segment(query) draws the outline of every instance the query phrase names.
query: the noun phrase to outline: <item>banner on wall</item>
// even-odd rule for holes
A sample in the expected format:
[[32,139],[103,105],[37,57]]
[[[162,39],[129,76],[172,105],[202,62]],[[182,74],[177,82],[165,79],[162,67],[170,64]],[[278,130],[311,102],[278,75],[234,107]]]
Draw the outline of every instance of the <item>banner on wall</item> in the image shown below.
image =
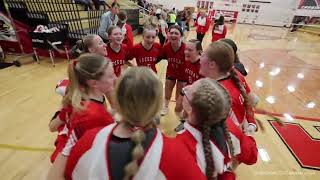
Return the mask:
[[225,3],[226,6],[228,6],[233,3],[237,3],[237,0],[225,0],[221,1],[221,0],[220,1],[212,0],[198,0],[197,3],[197,7],[201,9],[212,9],[214,4],[218,2],[222,2]]
[[320,0],[300,0],[300,2],[298,8],[298,9],[302,9],[315,10],[320,10]]
[[2,13],[0,13],[0,41],[6,41],[17,42],[16,34],[13,28],[10,20],[7,16]]
[[[238,17],[238,13],[237,11],[233,11],[219,10],[220,13],[222,13],[220,14],[224,16],[225,21],[236,22]],[[208,17],[212,19],[214,19],[215,16],[218,11],[216,10],[210,10],[208,14]]]

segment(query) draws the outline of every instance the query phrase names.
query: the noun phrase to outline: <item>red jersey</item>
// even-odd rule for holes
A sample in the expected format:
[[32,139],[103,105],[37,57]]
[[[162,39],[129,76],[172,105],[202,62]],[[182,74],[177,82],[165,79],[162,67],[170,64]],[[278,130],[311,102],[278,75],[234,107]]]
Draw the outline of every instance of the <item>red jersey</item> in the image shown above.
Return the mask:
[[217,28],[213,27],[212,32],[212,42],[217,41],[220,39],[225,38],[227,31],[227,29],[226,25],[219,25],[216,27]]
[[251,90],[244,77],[237,69],[233,68],[233,69],[236,73],[242,83],[242,85],[243,85],[245,89],[247,94],[248,94],[252,91]]
[[65,146],[67,142],[68,138],[69,124],[68,124],[70,116],[71,116],[72,112],[72,106],[66,106],[68,107],[63,107],[60,111],[58,115],[59,119],[65,123],[58,127],[58,135],[54,143],[55,147],[55,149],[52,154],[51,153],[50,159],[52,163],[54,162],[56,158],[61,152]]
[[104,102],[102,102],[95,100],[88,100],[85,105],[85,109],[78,112],[73,112],[69,123],[68,141],[62,152],[64,155],[68,156],[72,148],[76,143],[83,135],[86,131],[97,127],[103,127],[113,123],[114,121],[111,115],[107,112]]
[[206,17],[203,18],[199,16],[198,15],[195,26],[197,27],[197,28],[196,32],[201,34],[205,34],[209,29],[210,25],[210,18]]
[[131,59],[135,58],[138,66],[145,66],[150,68],[155,72],[157,73],[156,68],[155,66],[157,62],[160,55],[161,49],[161,45],[158,43],[154,43],[150,50],[145,49],[141,42],[140,44],[136,44],[130,51],[129,58],[127,59]]
[[127,46],[129,49],[133,47],[133,41],[134,41],[132,29],[131,25],[130,25],[126,23],[124,26],[126,32],[125,33],[125,37],[122,43],[126,45],[127,45]]
[[[202,135],[200,131],[188,123],[186,122],[184,125],[185,130],[178,132],[177,139],[179,141],[183,143],[185,147],[193,157],[193,161],[196,162],[196,163],[203,173],[205,174],[206,165],[205,162],[205,157],[203,153],[204,151],[202,145]],[[213,139],[210,142],[211,145],[212,155],[214,163],[215,170],[213,173],[214,177],[218,177],[224,173],[227,165],[230,161],[230,159],[228,156],[228,152],[222,152],[221,150],[216,144]],[[227,145],[225,142],[225,147],[227,147]]]
[[[230,115],[230,117],[237,126],[242,130],[249,124],[253,125],[257,128],[255,120],[252,112],[251,115],[247,112],[246,111],[244,103],[244,99],[234,81],[229,77],[225,78],[218,81],[225,87],[229,94],[231,98],[232,103],[232,107]],[[249,86],[245,83],[243,83],[244,79],[242,75],[240,75],[240,73],[236,71],[240,80],[246,91],[248,95],[250,91],[250,90]],[[250,111],[253,112],[252,108]]]
[[256,143],[253,137],[246,135],[238,128],[230,118],[226,119],[226,124],[231,136],[231,139],[234,147],[234,154],[239,162],[248,165],[256,164],[258,155],[258,150],[256,144]]
[[[175,180],[177,179],[192,180],[196,179],[201,180],[207,179],[192,160],[188,152],[184,147],[183,144],[173,139],[165,137],[160,130],[156,130],[156,132],[153,136],[152,141],[145,150],[145,154],[141,161],[139,168],[133,179],[145,180],[152,179],[160,179]],[[121,171],[124,169],[112,169],[110,164],[111,164],[109,157],[110,153],[109,150],[111,138],[113,131],[117,125],[115,124],[108,125],[109,126],[92,130],[85,134],[73,148],[67,162],[65,171],[66,179],[75,179],[79,180],[90,179],[104,179],[106,180],[111,179],[111,173],[114,171]]]
[[185,72],[187,79],[187,85],[191,85],[192,84],[199,79],[203,78],[203,76],[199,74],[200,66],[200,60],[197,60],[197,62],[191,63],[190,61],[186,61],[185,64]]
[[185,70],[185,56],[184,52],[186,47],[185,43],[182,43],[179,49],[175,52],[172,48],[171,43],[166,43],[168,44],[165,44],[162,50],[161,57],[161,59],[167,59],[168,63],[166,77],[169,79],[176,79],[180,81],[186,81]]
[[115,75],[119,77],[121,73],[121,69],[123,65],[124,65],[127,60],[128,53],[128,49],[126,45],[124,44],[122,44],[120,49],[119,52],[115,52],[110,46],[110,44],[108,44],[107,49],[108,54],[107,57],[110,58],[113,64],[114,70]]
[[[251,136],[247,136],[241,132],[239,128],[228,118],[226,124],[230,134],[232,143],[233,154],[237,159],[240,163],[244,163],[248,165],[251,165],[257,162],[257,149],[255,141]],[[189,153],[193,156],[193,160],[197,163],[202,172],[205,172],[205,168],[206,168],[202,145],[202,135],[200,131],[196,128],[186,122],[184,125],[185,130],[180,131],[177,136],[177,140],[181,141],[189,151]],[[223,152],[217,144],[214,139],[211,139],[212,158],[214,158],[214,162],[215,170],[214,175],[219,177],[217,179],[234,179],[235,177],[233,173],[228,170],[232,167],[231,160],[230,148],[227,144],[226,137],[222,136],[224,138],[221,142],[225,141],[226,152]]]

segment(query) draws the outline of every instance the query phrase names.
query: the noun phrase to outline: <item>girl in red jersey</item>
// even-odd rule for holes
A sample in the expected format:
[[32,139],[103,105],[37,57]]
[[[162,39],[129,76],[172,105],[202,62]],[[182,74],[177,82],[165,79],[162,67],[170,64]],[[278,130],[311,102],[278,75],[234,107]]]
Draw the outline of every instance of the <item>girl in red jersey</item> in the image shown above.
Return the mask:
[[227,33],[227,28],[225,24],[224,23],[224,16],[220,16],[218,20],[214,25],[212,31],[212,42],[216,41],[220,39],[225,38],[225,37]]
[[138,66],[145,66],[151,68],[156,74],[157,72],[155,64],[160,60],[159,59],[160,54],[161,50],[161,46],[160,44],[155,42],[155,38],[157,37],[156,33],[156,29],[152,26],[148,26],[144,27],[143,34],[143,40],[141,43],[137,44],[131,49],[130,50],[129,59],[131,59],[135,58],[136,62]]
[[191,85],[191,84],[201,78],[203,78],[203,76],[199,74],[200,64],[200,59],[202,51],[202,47],[201,42],[195,39],[191,39],[186,43],[185,56],[185,61],[186,59],[185,66],[185,72],[187,79],[187,85]]
[[117,25],[122,31],[124,38],[123,42],[122,43],[126,45],[129,49],[133,47],[134,40],[133,35],[132,29],[131,25],[127,23],[127,13],[125,11],[121,11],[118,15],[119,20],[117,24]]
[[165,99],[164,106],[161,112],[161,116],[167,114],[169,102],[171,98],[173,88],[176,84],[176,104],[175,111],[180,118],[182,115],[182,98],[180,95],[181,89],[186,85],[185,68],[185,55],[184,53],[186,45],[182,41],[183,32],[180,26],[176,25],[172,25],[169,29],[168,37],[169,41],[162,49],[161,59],[167,59],[168,63],[166,75],[165,90]]
[[87,130],[97,127],[109,125],[114,122],[110,114],[108,113],[104,104],[104,95],[112,91],[115,83],[115,76],[111,62],[104,57],[96,54],[83,54],[77,60],[70,63],[68,70],[70,83],[66,94],[63,99],[63,103],[64,107],[72,106],[72,111],[70,119],[68,123],[69,128],[68,133],[68,140],[64,148],[55,161],[49,173],[49,178],[56,179],[56,171],[65,166],[67,158],[72,148]]
[[245,68],[243,63],[241,62],[237,52],[238,48],[236,44],[232,39],[228,39],[224,38],[225,39],[220,39],[220,41],[221,41],[225,43],[226,43],[231,46],[233,50],[235,55],[234,64],[235,69],[239,71],[242,75],[243,76],[247,76],[248,74]]
[[[67,139],[68,125],[67,123],[69,119],[72,110],[71,106],[66,106],[68,107],[63,107],[58,111],[55,114],[55,115],[50,122],[49,127],[50,131],[53,132],[58,132],[58,135],[56,140],[54,144],[55,144],[56,148],[54,152],[52,153],[51,158],[51,162],[54,162],[57,156],[65,146]],[[94,53],[99,54],[103,56],[107,55],[106,45],[103,41],[100,36],[96,35],[88,35],[78,42],[77,43],[77,49],[79,50],[78,54],[89,53]],[[69,79],[65,78],[58,83],[56,87],[56,92],[61,95],[63,96],[66,94],[67,88],[69,85]],[[112,100],[110,95],[106,95],[110,104],[113,104]]]
[[119,27],[115,26],[111,26],[107,31],[110,42],[107,46],[107,50],[108,54],[107,57],[110,58],[113,64],[114,70],[115,75],[119,77],[123,68],[124,64],[128,63],[127,62],[128,54],[128,50],[127,45],[123,44],[122,43],[123,39],[123,35],[121,30]]
[[202,43],[204,37],[207,31],[209,30],[210,24],[211,23],[209,18],[206,15],[204,11],[201,11],[198,17],[197,16],[196,24],[195,24],[197,28],[196,33],[197,31],[197,39]]
[[[195,39],[191,39],[186,43],[185,56],[185,73],[187,80],[187,85],[191,85],[192,84],[196,81],[201,78],[203,78],[203,76],[199,74],[200,64],[200,58],[202,51],[202,46],[200,41]],[[186,121],[184,119],[187,115],[184,111],[182,115],[183,116],[180,121],[181,122],[175,129],[176,132],[180,131],[183,127],[183,123]]]
[[210,78],[218,80],[222,85],[226,88],[230,95],[232,100],[232,109],[230,115],[230,117],[233,121],[241,130],[245,132],[249,131],[252,132],[257,130],[256,122],[254,118],[253,112],[249,97],[250,90],[249,86],[244,84],[239,77],[240,73],[239,73],[233,68],[234,60],[234,54],[232,49],[229,45],[221,41],[217,41],[211,44],[202,56],[200,60],[200,74]]
[[[96,35],[87,35],[82,39],[77,42],[77,49],[79,50],[78,53],[80,55],[84,53],[95,53],[105,57],[107,56],[107,52],[106,45],[103,41],[100,36]],[[62,95],[63,97],[66,93],[67,88],[69,84],[69,80],[66,78],[57,83],[56,88],[56,93]]]
[[73,179],[80,180],[89,179],[106,180],[110,179],[117,180],[126,180],[133,179],[139,180],[160,179],[175,180],[179,179],[188,180],[202,180],[206,179],[197,166],[192,160],[190,155],[181,142],[178,142],[171,138],[167,138],[153,123],[153,119],[158,113],[162,105],[163,90],[161,81],[157,78],[156,74],[146,67],[132,67],[123,74],[118,82],[115,93],[117,106],[122,117],[120,124],[113,124],[103,128],[92,130],[82,137],[72,151],[66,165],[65,171],[66,179]]
[[[238,49],[236,44],[233,40],[229,39],[221,39],[219,40],[225,43],[226,43],[231,46],[234,52],[235,56],[234,63],[234,67],[238,75],[246,90],[246,92],[250,92],[249,95],[252,105],[254,108],[255,112],[265,114],[271,117],[276,121],[282,126],[284,125],[284,122],[278,118],[273,116],[272,114],[268,112],[263,109],[257,107],[258,104],[260,100],[257,94],[254,93],[250,91],[250,89],[245,79],[245,77],[248,74],[244,66],[240,61],[237,53],[237,49]],[[265,130],[260,120],[258,119],[256,119],[259,127],[260,127],[261,131]]]
[[208,179],[235,179],[233,171],[240,162],[248,164],[254,164],[257,160],[257,151],[256,144],[253,138],[245,135],[234,125],[232,121],[227,118],[231,107],[231,101],[227,91],[217,81],[205,78],[183,88],[183,106],[188,115],[187,121],[184,125],[184,131],[178,132],[177,139],[182,142],[193,156],[203,173],[207,175]]
[[[232,147],[229,133],[225,126],[225,122],[228,116],[231,104],[228,94],[224,88],[216,82],[207,78],[195,82],[191,85],[184,87],[182,92],[184,96],[183,101],[183,106],[188,115],[187,122],[184,124],[185,130],[178,133],[177,138],[179,141],[183,142],[186,147],[191,153],[202,172],[207,176],[208,180],[219,179],[228,179],[220,177],[224,173],[226,164],[231,160],[228,158],[228,143],[230,148]],[[229,174],[233,176],[235,175]]]

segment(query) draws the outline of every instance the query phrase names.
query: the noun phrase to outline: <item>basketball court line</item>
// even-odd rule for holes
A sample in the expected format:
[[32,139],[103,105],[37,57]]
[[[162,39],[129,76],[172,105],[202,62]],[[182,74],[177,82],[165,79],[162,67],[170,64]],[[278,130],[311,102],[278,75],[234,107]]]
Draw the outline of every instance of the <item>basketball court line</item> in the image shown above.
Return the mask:
[[316,130],[320,132],[320,126],[313,126]]
[[0,149],[6,149],[18,151],[24,151],[39,152],[51,152],[55,149],[51,148],[46,148],[34,147],[22,146],[16,145],[4,144],[0,144]]
[[[292,118],[296,119],[303,120],[313,121],[320,122],[320,118],[314,117],[299,116],[297,115],[292,115],[291,114]],[[270,112],[264,111],[266,112],[254,112],[257,114],[266,115],[270,115],[278,117],[282,117],[283,119],[284,115],[280,113],[276,113]]]

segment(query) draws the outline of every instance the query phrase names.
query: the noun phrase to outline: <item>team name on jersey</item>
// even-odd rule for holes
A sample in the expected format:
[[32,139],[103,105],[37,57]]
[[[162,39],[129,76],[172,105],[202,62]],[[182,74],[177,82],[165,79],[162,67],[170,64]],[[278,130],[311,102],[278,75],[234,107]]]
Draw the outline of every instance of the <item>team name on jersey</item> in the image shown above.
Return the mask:
[[198,74],[194,72],[190,69],[187,68],[185,71],[186,74],[193,77],[194,78],[199,79],[199,75]]
[[125,60],[115,60],[113,63],[114,66],[122,65],[125,64]]
[[174,58],[169,58],[167,59],[169,63],[182,64],[182,61],[180,59]]
[[140,58],[139,61],[141,63],[145,63],[156,62],[157,58],[153,57],[142,57],[144,58]]

